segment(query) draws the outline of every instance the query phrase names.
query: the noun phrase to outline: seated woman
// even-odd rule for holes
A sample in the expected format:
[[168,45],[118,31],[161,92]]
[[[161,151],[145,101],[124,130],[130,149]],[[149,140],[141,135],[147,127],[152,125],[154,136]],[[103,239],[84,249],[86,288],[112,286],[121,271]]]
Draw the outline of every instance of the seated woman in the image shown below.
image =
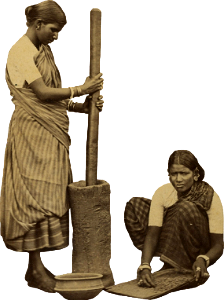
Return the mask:
[[205,173],[195,157],[191,152],[184,150],[177,150],[171,155],[168,162],[168,170],[169,178],[171,183],[165,184],[158,189],[151,200],[143,198],[132,198],[127,204],[125,211],[125,221],[126,227],[135,246],[142,251],[142,255],[141,264],[138,270],[140,286],[153,287],[155,284],[151,272],[150,262],[154,256],[159,256],[164,263],[163,269],[173,267],[182,270],[193,269],[195,280],[202,284],[207,279],[209,275],[207,271],[208,266],[215,263],[221,256],[223,252],[223,209],[220,199],[211,186],[203,180]]

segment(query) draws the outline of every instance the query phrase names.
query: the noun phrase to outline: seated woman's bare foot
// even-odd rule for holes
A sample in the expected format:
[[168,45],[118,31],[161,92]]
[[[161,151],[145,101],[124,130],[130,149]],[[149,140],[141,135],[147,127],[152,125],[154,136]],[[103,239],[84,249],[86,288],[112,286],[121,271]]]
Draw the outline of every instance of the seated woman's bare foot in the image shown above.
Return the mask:
[[[28,282],[32,280],[32,268],[30,267],[28,267],[25,277],[25,280]],[[44,267],[45,270],[48,276],[54,279],[55,277],[55,275],[51,273],[48,269]]]

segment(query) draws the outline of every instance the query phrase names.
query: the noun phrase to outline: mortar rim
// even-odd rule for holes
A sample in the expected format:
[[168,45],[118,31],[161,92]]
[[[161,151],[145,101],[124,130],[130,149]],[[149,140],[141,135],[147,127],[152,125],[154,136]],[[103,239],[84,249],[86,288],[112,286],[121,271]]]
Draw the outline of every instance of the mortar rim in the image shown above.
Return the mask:
[[[55,276],[56,281],[57,280],[66,281],[81,281],[95,279],[100,279],[104,276],[102,274],[92,273],[66,273],[68,274],[59,275]],[[89,275],[91,276],[81,278],[75,277],[71,278],[67,277],[63,277],[61,276],[71,275],[73,275],[71,274],[78,275],[82,276]]]

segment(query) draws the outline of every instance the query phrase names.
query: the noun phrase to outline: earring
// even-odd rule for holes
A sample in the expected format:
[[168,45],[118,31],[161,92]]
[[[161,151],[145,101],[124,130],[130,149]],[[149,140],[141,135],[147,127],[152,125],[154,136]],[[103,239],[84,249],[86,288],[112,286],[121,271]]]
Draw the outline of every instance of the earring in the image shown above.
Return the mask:
[[40,26],[38,24],[36,27],[36,30],[39,30],[40,28]]
[[197,181],[198,181],[198,177],[200,176],[194,176],[194,180]]

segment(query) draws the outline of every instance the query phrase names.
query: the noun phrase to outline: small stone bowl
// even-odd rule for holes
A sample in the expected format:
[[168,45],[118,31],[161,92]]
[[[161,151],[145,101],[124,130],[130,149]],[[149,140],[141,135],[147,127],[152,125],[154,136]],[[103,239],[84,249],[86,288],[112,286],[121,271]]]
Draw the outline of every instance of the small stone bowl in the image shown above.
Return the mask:
[[56,281],[55,291],[59,293],[65,298],[69,300],[86,300],[91,299],[95,297],[101,292],[104,287],[102,283],[101,278],[104,276],[100,274],[88,273],[70,273],[58,276],[55,277]]

